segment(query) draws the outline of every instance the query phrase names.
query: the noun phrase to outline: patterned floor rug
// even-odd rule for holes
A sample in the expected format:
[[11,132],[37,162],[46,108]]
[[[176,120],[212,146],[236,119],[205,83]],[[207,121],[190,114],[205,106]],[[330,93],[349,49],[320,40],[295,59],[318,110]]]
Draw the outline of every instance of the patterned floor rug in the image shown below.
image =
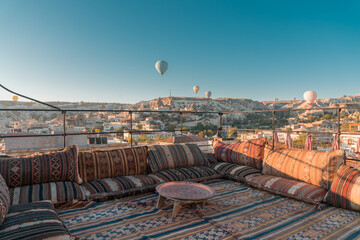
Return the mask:
[[314,205],[281,197],[246,186],[240,183],[227,180],[216,180],[205,183],[215,189],[216,195],[208,201],[209,203],[202,208],[195,206],[183,207],[175,218],[171,217],[172,211],[171,207],[160,210],[155,208],[157,197],[157,193],[148,193],[101,203],[91,202],[78,203],[66,208],[59,209],[58,213],[71,233],[82,239],[219,239],[360,239],[360,213],[333,207],[327,207],[323,210],[316,210]]

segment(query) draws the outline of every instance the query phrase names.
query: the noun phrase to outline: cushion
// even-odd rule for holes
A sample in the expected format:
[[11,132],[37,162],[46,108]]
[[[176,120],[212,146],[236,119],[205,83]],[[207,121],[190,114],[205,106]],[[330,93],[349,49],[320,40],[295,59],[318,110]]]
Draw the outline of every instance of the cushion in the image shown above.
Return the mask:
[[0,225],[1,225],[5,218],[8,212],[10,205],[10,196],[8,186],[7,186],[5,181],[1,175],[0,176]]
[[158,172],[154,174],[149,174],[149,176],[155,179],[159,182],[164,183],[162,182],[179,181],[187,181],[185,180],[194,181],[204,181],[223,177],[222,173],[209,167],[203,166],[194,166],[192,167],[188,167],[172,169],[163,170]]
[[283,196],[292,198],[306,202],[314,204],[320,204],[324,198],[328,190],[323,189],[323,188],[306,183],[274,176],[262,175],[263,176],[258,176],[251,179],[248,182],[251,186]]
[[63,181],[69,181],[81,183],[81,179],[78,170],[78,145],[72,145],[63,150],[49,153],[45,153],[34,155],[30,155],[12,158],[0,158],[0,173],[4,178],[9,187],[16,187],[34,184]]
[[331,185],[330,189],[325,199],[326,203],[334,206],[357,211],[360,211],[360,172],[359,170],[349,166],[343,165],[337,172],[336,176],[334,180]]
[[79,152],[79,170],[81,178],[85,182],[90,182],[96,179],[112,178],[114,177],[132,175],[140,175],[146,173],[147,159],[147,147],[146,146],[142,147],[127,148],[114,150],[101,151],[83,152]]
[[207,161],[206,157],[196,144],[176,144],[174,145],[154,145],[148,147],[149,151],[148,152],[149,162],[151,169],[153,173],[166,169],[170,169],[182,167],[195,166],[209,166],[208,159]]
[[218,163],[218,161],[216,159],[215,154],[211,153],[205,153],[205,155],[209,163],[212,164]]
[[271,175],[305,182],[327,189],[329,189],[338,169],[343,163],[345,157],[345,153],[343,150],[329,151],[319,151],[295,149],[272,150],[266,147],[263,169],[262,173],[265,175]]
[[346,165],[359,169],[360,169],[360,161],[346,159]]
[[254,140],[231,144],[226,144],[219,141],[214,143],[213,150],[217,160],[220,161],[232,163],[241,165],[245,165],[256,168],[261,170],[262,169],[264,154],[264,150],[266,142],[266,137],[263,138],[255,139]]
[[260,170],[252,167],[224,162],[220,162],[210,166],[214,169],[219,171],[225,175],[227,177],[232,180],[243,182],[246,182],[253,177],[262,175]]
[[106,200],[118,197],[123,197],[132,194],[139,193],[151,190],[154,190],[156,186],[159,182],[153,178],[146,175],[135,175],[131,176],[123,176],[112,178],[103,179],[99,179],[80,185],[87,199],[96,200]]
[[62,221],[58,216],[53,206],[50,202],[44,202],[30,203],[11,206],[7,217],[3,223],[0,227],[0,239],[4,239],[8,240],[17,239],[25,240],[29,239],[74,239],[68,231],[64,225]]
[[83,200],[84,198],[82,191],[80,187],[77,183],[71,182],[52,182],[50,183],[44,183],[18,187],[14,188],[10,188],[11,204],[15,205],[18,204],[27,203],[45,200],[50,200],[54,204],[61,204],[71,202],[75,200]]

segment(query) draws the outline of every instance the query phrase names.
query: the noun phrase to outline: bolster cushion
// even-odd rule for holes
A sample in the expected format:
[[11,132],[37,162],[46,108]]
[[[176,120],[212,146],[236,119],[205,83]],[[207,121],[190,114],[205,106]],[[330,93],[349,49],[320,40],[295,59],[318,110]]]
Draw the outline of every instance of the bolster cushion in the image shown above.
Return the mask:
[[228,178],[235,181],[239,181],[245,183],[250,179],[254,177],[262,175],[260,170],[252,167],[241,165],[224,162],[218,162],[220,163],[213,164],[211,167],[216,170],[221,172],[222,173]]
[[111,178],[120,176],[135,175],[140,175],[146,173],[147,160],[147,146],[143,147],[138,147],[104,151],[80,152],[79,155],[79,169],[80,175],[84,183],[92,181],[98,179]]
[[182,167],[195,166],[209,166],[209,163],[205,155],[199,148],[196,144],[176,144],[174,145],[157,145],[149,146],[148,149],[149,149],[148,154],[149,162],[152,172],[155,173],[162,170]]
[[343,163],[345,156],[344,150],[328,151],[319,151],[295,149],[281,149],[283,150],[275,149],[271,150],[270,148],[266,147],[262,174],[267,175],[271,175],[294,180],[302,181],[308,183],[327,189],[329,189],[338,169]]
[[24,156],[12,158],[0,158],[0,173],[4,178],[9,187],[16,187],[28,185],[61,181],[71,181],[81,184],[81,179],[78,170],[78,145],[72,145],[61,151]]
[[227,162],[241,165],[245,165],[256,168],[261,170],[263,166],[264,150],[266,142],[266,137],[256,139],[239,143],[230,144],[226,144],[219,141],[214,143],[213,149],[216,159],[219,161]]
[[1,225],[5,218],[8,212],[10,205],[10,196],[8,186],[7,186],[5,181],[1,175],[0,176],[0,225]]
[[347,209],[358,211],[360,211],[360,171],[352,167],[344,165],[338,170],[335,178],[331,185],[329,192],[325,198],[325,202],[330,205]]

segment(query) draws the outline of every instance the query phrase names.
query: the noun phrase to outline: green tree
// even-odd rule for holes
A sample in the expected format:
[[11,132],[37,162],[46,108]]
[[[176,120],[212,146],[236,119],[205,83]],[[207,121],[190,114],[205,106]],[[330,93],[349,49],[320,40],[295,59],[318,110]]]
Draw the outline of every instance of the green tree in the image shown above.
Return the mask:
[[236,128],[232,128],[228,130],[228,135],[231,139],[232,138],[237,136],[237,129]]

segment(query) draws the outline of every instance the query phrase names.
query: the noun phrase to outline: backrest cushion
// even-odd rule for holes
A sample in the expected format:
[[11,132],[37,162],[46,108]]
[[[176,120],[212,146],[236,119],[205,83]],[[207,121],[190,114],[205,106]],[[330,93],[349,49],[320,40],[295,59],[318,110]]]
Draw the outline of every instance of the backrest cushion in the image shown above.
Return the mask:
[[5,218],[8,212],[10,205],[10,196],[8,187],[3,177],[0,174],[0,225],[1,225]]
[[114,150],[101,150],[89,152],[79,152],[79,169],[80,175],[84,183],[92,181],[96,179],[111,178],[120,176],[137,175],[146,174],[147,158],[147,146],[141,146],[143,147],[126,148]]
[[338,169],[342,165],[345,158],[345,153],[343,150],[329,151],[319,151],[296,149],[271,149],[270,147],[266,147],[262,174],[267,175],[271,175],[305,182],[327,189],[329,189]]
[[196,144],[175,144],[173,145],[157,145],[149,146],[148,154],[149,162],[152,172],[155,173],[161,170],[192,166],[209,166],[209,163],[206,157]]
[[326,203],[334,206],[357,211],[360,211],[360,172],[359,170],[349,166],[343,165],[337,172],[334,180],[331,185],[330,189],[324,199]]
[[4,178],[9,187],[16,187],[35,184],[62,181],[69,181],[81,183],[81,179],[79,175],[78,166],[78,145],[71,145],[64,149],[64,150],[47,153],[36,154],[12,158],[0,158],[0,173]]
[[219,161],[227,162],[241,165],[245,165],[256,168],[261,170],[262,169],[264,154],[264,150],[266,142],[266,137],[262,137],[264,138],[260,138],[252,140],[239,143],[230,144],[226,144],[219,141],[214,143],[213,149],[216,159]]

